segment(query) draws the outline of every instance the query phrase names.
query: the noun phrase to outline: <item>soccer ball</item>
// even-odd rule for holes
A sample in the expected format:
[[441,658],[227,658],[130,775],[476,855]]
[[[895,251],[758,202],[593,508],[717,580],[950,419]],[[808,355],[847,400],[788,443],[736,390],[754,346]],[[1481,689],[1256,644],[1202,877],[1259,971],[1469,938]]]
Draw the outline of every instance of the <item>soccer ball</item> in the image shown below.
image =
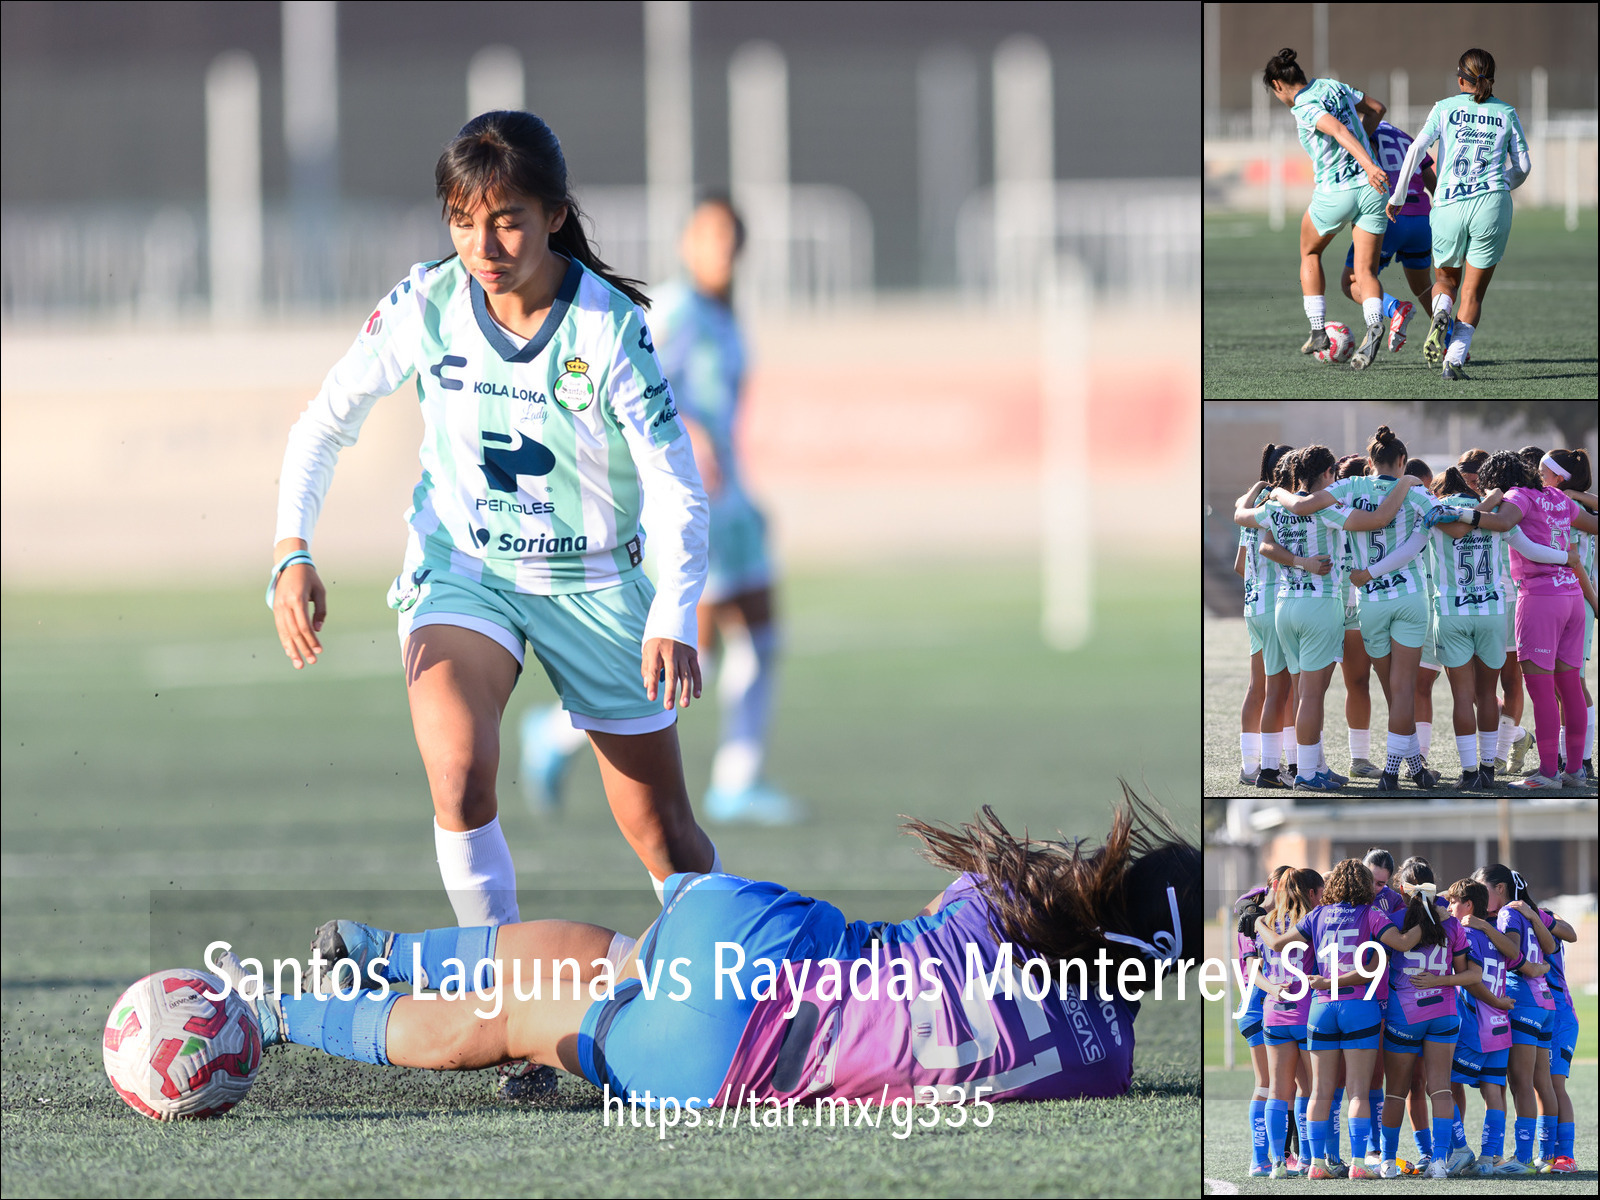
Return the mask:
[[1320,362],[1329,363],[1343,363],[1349,361],[1353,354],[1355,346],[1353,337],[1349,328],[1341,323],[1329,323],[1324,327],[1329,339],[1329,346],[1325,349],[1315,351],[1313,357]]
[[115,1090],[129,1106],[150,1118],[163,1121],[214,1116],[228,1111],[246,1095],[253,1083],[263,1057],[260,1032],[248,1002],[233,990],[221,1001],[208,999],[205,993],[221,994],[225,982],[213,973],[176,968],[151,975],[128,987],[112,1008],[103,1033],[103,1064]]

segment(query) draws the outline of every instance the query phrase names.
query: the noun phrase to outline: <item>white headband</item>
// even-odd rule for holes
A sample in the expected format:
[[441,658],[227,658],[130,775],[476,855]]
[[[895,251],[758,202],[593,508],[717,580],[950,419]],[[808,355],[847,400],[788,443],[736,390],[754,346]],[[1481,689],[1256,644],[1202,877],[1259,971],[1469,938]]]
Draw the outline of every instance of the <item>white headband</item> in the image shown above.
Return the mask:
[[1526,891],[1526,884],[1522,876],[1516,871],[1512,870],[1511,874],[1516,888],[1518,892]]
[[1564,480],[1569,480],[1571,477],[1571,473],[1563,468],[1553,459],[1548,452],[1540,459],[1540,465],[1550,470],[1554,473],[1558,475]]
[[1109,932],[1103,934],[1105,940],[1130,945],[1144,951],[1157,962],[1168,964],[1178,959],[1182,951],[1181,921],[1174,887],[1170,885],[1166,888],[1173,927],[1172,933],[1161,930],[1153,933],[1151,943],[1135,937]]

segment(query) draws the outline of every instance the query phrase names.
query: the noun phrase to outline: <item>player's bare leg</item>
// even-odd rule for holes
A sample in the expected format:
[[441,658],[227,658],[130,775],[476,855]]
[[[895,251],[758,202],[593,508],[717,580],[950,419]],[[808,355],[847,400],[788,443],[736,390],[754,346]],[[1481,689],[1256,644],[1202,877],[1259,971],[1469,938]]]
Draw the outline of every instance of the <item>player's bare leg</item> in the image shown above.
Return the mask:
[[1324,314],[1314,319],[1310,337],[1301,348],[1302,353],[1309,354],[1327,347],[1329,343],[1322,323],[1325,319],[1325,297],[1326,283],[1321,261],[1321,254],[1339,230],[1333,230],[1326,234],[1319,234],[1307,211],[1302,217],[1300,232],[1300,263],[1299,270],[1303,296],[1307,302],[1308,313],[1314,303],[1321,302]]
[[[1377,273],[1383,235],[1370,232],[1355,226],[1352,233],[1354,260],[1353,298],[1358,298],[1366,309],[1370,300],[1381,301],[1383,292],[1377,278]],[[1381,308],[1375,322],[1369,313],[1364,313],[1366,335],[1350,361],[1352,368],[1363,369],[1372,363],[1383,343]]]
[[629,735],[589,731],[608,801],[622,834],[657,882],[677,872],[706,872],[712,869],[714,854],[712,843],[696,821],[685,786],[676,725],[650,733]]
[[1452,331],[1451,342],[1445,357],[1443,370],[1445,379],[1467,379],[1461,368],[1465,363],[1481,312],[1481,304],[1496,267],[1479,268],[1467,263],[1464,268],[1455,325]]

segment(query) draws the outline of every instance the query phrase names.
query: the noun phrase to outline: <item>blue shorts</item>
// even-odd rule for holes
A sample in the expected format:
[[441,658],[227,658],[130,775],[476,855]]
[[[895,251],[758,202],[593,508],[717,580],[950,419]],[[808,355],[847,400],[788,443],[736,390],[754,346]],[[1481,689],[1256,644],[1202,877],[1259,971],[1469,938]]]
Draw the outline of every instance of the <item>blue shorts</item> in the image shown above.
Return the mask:
[[1502,1086],[1506,1084],[1509,1047],[1494,1051],[1484,1052],[1458,1042],[1453,1056],[1451,1082],[1476,1087],[1486,1084]]
[[1345,1050],[1378,1049],[1383,1017],[1377,1000],[1350,999],[1335,1001],[1312,1001],[1308,1020],[1308,1042],[1310,1051],[1341,1049]]
[[1532,1005],[1523,1006],[1519,1004],[1509,1014],[1513,1037],[1513,1045],[1532,1045],[1546,1049],[1550,1049],[1556,1020],[1556,1011]]
[[1460,1019],[1453,1006],[1447,1011],[1414,1023],[1405,1023],[1402,1006],[1392,1005],[1385,1021],[1384,1040],[1385,1048],[1396,1053],[1417,1055],[1421,1053],[1423,1041],[1457,1043],[1460,1027]]
[[[653,999],[646,999],[638,979],[617,985],[611,998],[591,1004],[580,1023],[578,1058],[585,1078],[625,1099],[630,1092],[674,1099],[683,1107],[700,1107],[714,1103],[757,1000],[751,986],[767,974],[754,960],[856,959],[862,953],[875,927],[865,922],[848,922],[834,905],[789,891],[777,884],[724,875],[675,874],[666,881],[667,904],[640,946],[640,966],[654,978],[655,964],[661,963],[660,985]],[[721,1000],[716,998],[717,957],[715,943],[737,942],[746,957],[736,977],[745,998],[740,999],[725,976]],[[691,989],[687,999],[673,1000],[683,988],[670,972],[675,958],[689,961],[676,967]]]
[[1569,1004],[1563,1005],[1558,1002],[1551,1044],[1550,1071],[1552,1075],[1568,1076],[1578,1036],[1578,1022],[1574,1008]]
[[1293,1042],[1302,1050],[1307,1049],[1308,1028],[1306,1024],[1263,1026],[1265,1043],[1270,1046]]
[[[1428,214],[1397,215],[1387,226],[1381,246],[1379,272],[1388,266],[1392,258],[1398,256],[1404,268],[1425,269],[1431,265],[1432,237]],[[1353,268],[1353,244],[1347,252],[1346,268]]]
[[1264,1010],[1265,994],[1260,988],[1253,988],[1250,1003],[1243,1014],[1235,1020],[1239,1034],[1251,1048],[1265,1045],[1264,1022]]

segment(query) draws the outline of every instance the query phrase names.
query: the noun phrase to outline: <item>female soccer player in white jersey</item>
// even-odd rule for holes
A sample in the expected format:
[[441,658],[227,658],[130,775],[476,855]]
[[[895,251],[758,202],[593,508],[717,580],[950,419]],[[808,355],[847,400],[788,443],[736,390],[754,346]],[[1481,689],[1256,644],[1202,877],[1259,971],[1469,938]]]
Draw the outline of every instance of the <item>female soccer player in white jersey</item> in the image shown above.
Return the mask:
[[[1491,95],[1496,66],[1489,52],[1474,47],[1460,57],[1457,74],[1460,95],[1437,102],[1408,152],[1385,212],[1392,218],[1402,210],[1411,178],[1428,146],[1439,140],[1441,166],[1431,219],[1435,276],[1432,322],[1423,351],[1429,365],[1438,365],[1442,354],[1444,380],[1466,379],[1462,369],[1480,314],[1482,301],[1495,268],[1504,253],[1512,223],[1511,191],[1525,181],[1530,169],[1528,146],[1514,108]],[[1459,303],[1451,333],[1451,311],[1459,289]],[[1509,168],[1504,164],[1508,154],[1514,160]]]
[[[1373,530],[1364,538],[1354,539],[1358,569],[1350,578],[1360,585],[1360,621],[1365,645],[1389,704],[1389,742],[1387,759],[1377,787],[1380,792],[1399,791],[1398,773],[1402,763],[1410,769],[1412,782],[1419,788],[1432,789],[1439,779],[1424,766],[1415,730],[1415,691],[1418,667],[1430,624],[1426,577],[1419,567],[1411,566],[1371,579],[1368,568],[1381,560],[1390,548],[1404,542],[1423,522],[1434,504],[1415,477],[1401,474],[1408,455],[1404,444],[1386,425],[1379,428],[1367,450],[1376,475],[1344,479],[1302,497],[1275,491],[1274,499],[1295,515],[1306,516],[1349,503],[1365,515],[1381,508],[1394,516],[1376,524],[1346,524],[1346,530]],[[1403,493],[1403,504],[1388,504],[1396,491]]]
[[[1325,506],[1303,517],[1287,510],[1278,496],[1287,494],[1275,488],[1274,499],[1253,512],[1253,520],[1287,551],[1301,559],[1330,558],[1334,567],[1325,576],[1292,566],[1281,571],[1274,622],[1290,669],[1301,674],[1296,724],[1298,771],[1292,787],[1298,790],[1332,791],[1341,786],[1325,765],[1322,745],[1323,699],[1344,637],[1345,577],[1337,565],[1339,554],[1337,531],[1357,532],[1384,528],[1409,493],[1409,485],[1374,506],[1374,511]],[[1327,446],[1313,445],[1295,452],[1288,458],[1298,496],[1320,493],[1333,482],[1336,460]]]
[[1364,368],[1373,360],[1382,344],[1382,289],[1376,278],[1382,240],[1387,225],[1382,201],[1388,190],[1388,178],[1372,158],[1366,122],[1374,129],[1386,110],[1381,103],[1333,79],[1307,80],[1293,49],[1285,49],[1268,61],[1262,81],[1294,114],[1300,140],[1314,164],[1315,177],[1313,198],[1300,226],[1300,276],[1305,310],[1312,332],[1301,353],[1310,353],[1327,347],[1325,279],[1320,255],[1342,228],[1353,224],[1353,298],[1362,304],[1367,335],[1350,362],[1353,367]]
[[[291,432],[283,466],[272,607],[283,648],[297,669],[318,661],[327,596],[307,549],[341,447],[352,444],[372,404],[415,377],[425,425],[421,479],[413,494],[404,567],[393,587],[414,729],[431,790],[440,871],[461,925],[499,925],[518,920],[513,860],[498,821],[495,785],[501,715],[531,646],[576,722],[590,734],[615,819],[657,886],[676,871],[716,869],[715,849],[695,820],[686,794],[675,728],[676,710],[700,692],[694,613],[705,570],[706,501],[672,397],[656,360],[636,287],[612,275],[587,244],[556,135],[532,113],[500,111],[473,118],[447,146],[436,167],[436,187],[457,253],[443,261],[417,265],[380,304]],[[661,585],[654,590],[640,568],[645,529],[655,541]]]
[[[1157,965],[1176,974],[1196,959],[1201,936],[1201,851],[1130,796],[1102,847],[1016,839],[989,810],[957,831],[916,820],[906,828],[923,842],[927,859],[959,876],[914,918],[900,922],[847,921],[836,907],[775,885],[721,874],[674,874],[664,912],[636,942],[599,926],[566,920],[397,934],[348,920],[325,923],[313,948],[329,960],[353,962],[366,993],[251,996],[265,1045],[295,1042],[361,1061],[460,1071],[523,1058],[578,1073],[626,1104],[630,1092],[646,1104],[698,1107],[838,1098],[948,1103],[1116,1096],[1130,1087],[1138,997],[1154,985]],[[494,1015],[479,1017],[486,1001],[474,994],[401,995],[378,982],[439,987],[451,974],[484,984],[500,963]],[[560,994],[528,996],[533,978],[565,975]],[[1092,964],[1081,981],[1075,963],[1110,959],[1105,1000]],[[229,951],[222,970],[237,985],[243,973]],[[572,974],[599,987],[567,990]],[[1013,962],[1011,987],[1001,987],[1006,960]]]
[[[784,825],[800,819],[800,805],[765,781],[763,770],[779,643],[764,515],[747,494],[735,453],[734,430],[745,383],[745,342],[732,309],[733,270],[745,236],[742,220],[726,197],[709,197],[696,207],[683,233],[679,252],[688,277],[668,283],[656,296],[654,336],[657,352],[691,441],[710,502],[709,567],[698,615],[701,648],[716,661],[722,728],[703,812],[710,821]],[[559,706],[530,712],[523,724],[523,771],[538,800],[554,804],[566,759],[584,741]]]

